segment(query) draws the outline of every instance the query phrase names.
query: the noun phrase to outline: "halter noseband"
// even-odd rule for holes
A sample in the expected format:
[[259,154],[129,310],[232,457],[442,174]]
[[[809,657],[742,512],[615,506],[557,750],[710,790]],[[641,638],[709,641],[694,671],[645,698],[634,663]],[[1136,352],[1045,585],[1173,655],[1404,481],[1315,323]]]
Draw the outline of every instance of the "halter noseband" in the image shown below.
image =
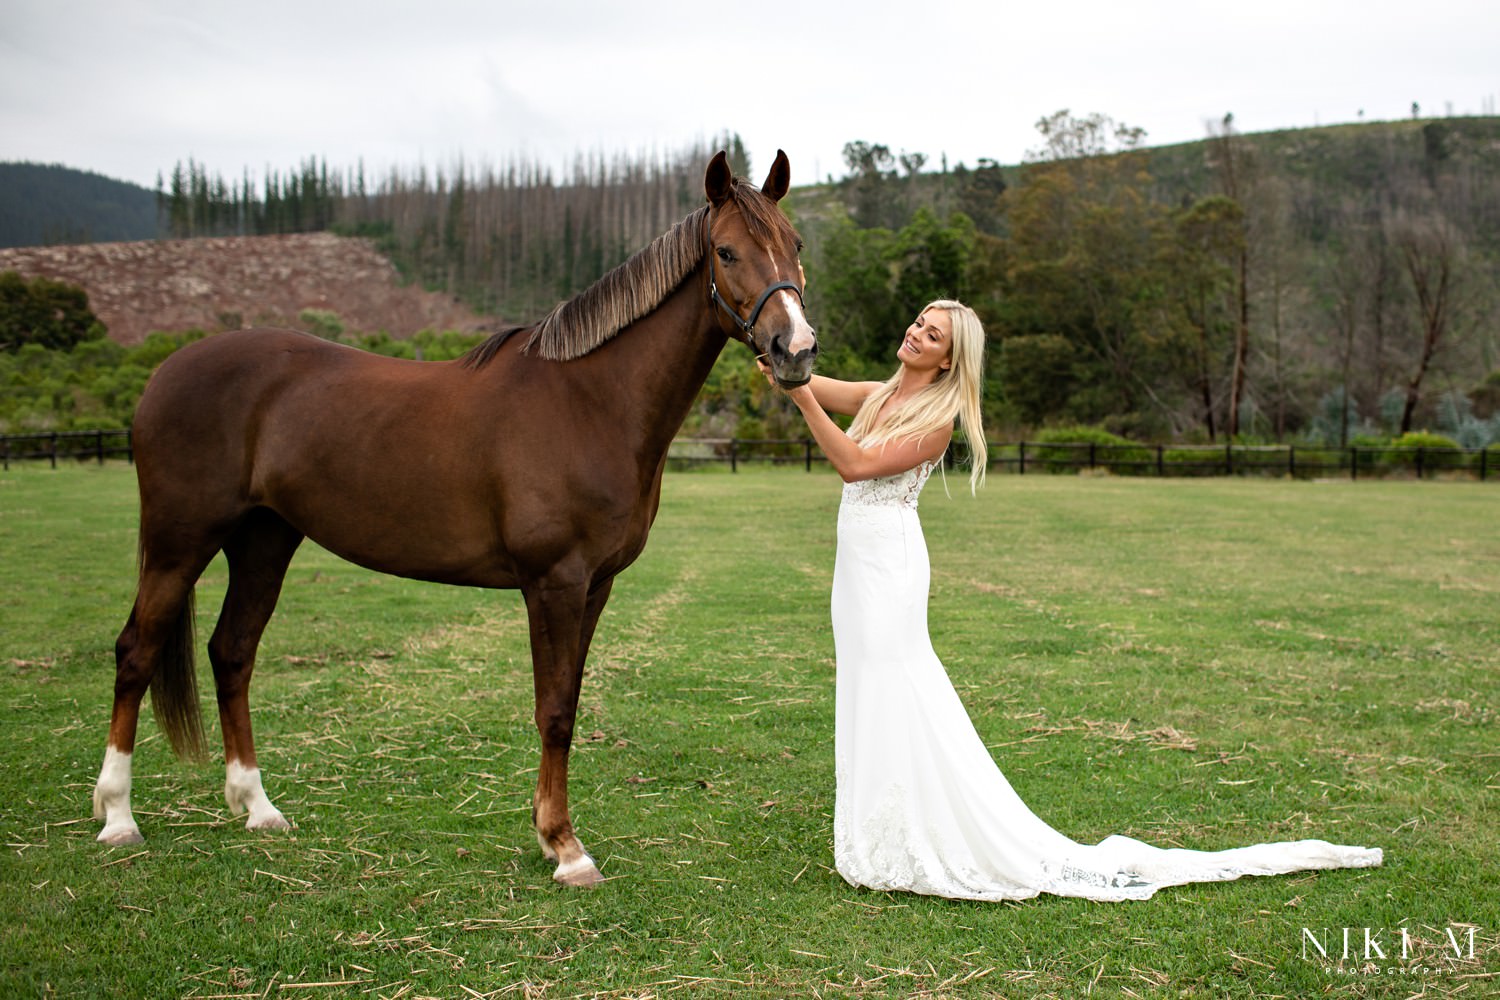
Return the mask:
[[748,320],[742,319],[729,303],[718,292],[712,273],[712,262],[710,268],[710,288],[711,300],[725,311],[745,335],[747,344],[753,348],[755,347],[751,336],[761,311],[771,295],[780,290],[789,290],[796,293],[799,304],[803,303],[799,285],[789,281],[783,281],[771,284],[761,293],[752,310]]
[[705,254],[709,264],[710,299],[730,317],[744,336],[744,341],[753,351],[757,350],[752,334],[764,305],[776,291],[789,290],[796,294],[799,304],[804,306],[801,288],[795,283],[787,281],[775,282],[764,289],[754,304],[748,320],[741,317],[735,308],[728,303],[718,291],[714,275],[715,267],[715,257],[709,231],[709,219],[705,216],[704,237]]

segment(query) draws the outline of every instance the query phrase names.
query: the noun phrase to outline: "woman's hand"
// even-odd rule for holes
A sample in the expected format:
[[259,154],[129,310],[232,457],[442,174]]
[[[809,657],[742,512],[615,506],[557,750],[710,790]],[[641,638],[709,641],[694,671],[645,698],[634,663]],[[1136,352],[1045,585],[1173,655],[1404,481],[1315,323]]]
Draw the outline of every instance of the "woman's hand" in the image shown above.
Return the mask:
[[810,382],[795,388],[786,388],[779,385],[773,376],[771,368],[763,358],[757,357],[755,361],[758,368],[771,387],[779,389],[801,408],[820,405],[815,392]]
[[769,385],[776,388],[776,384],[771,368],[763,356],[756,356],[755,363],[760,372],[766,379]]

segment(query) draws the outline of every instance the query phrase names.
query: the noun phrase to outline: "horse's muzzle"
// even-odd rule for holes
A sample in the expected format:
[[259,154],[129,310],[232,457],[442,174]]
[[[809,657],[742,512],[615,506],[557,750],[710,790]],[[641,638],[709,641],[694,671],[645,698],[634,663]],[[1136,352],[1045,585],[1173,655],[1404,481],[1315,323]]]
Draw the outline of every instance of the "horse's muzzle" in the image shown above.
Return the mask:
[[778,385],[784,389],[793,389],[807,384],[812,379],[813,367],[818,351],[815,340],[812,345],[793,354],[788,353],[779,339],[772,342],[770,352],[770,358],[772,373]]

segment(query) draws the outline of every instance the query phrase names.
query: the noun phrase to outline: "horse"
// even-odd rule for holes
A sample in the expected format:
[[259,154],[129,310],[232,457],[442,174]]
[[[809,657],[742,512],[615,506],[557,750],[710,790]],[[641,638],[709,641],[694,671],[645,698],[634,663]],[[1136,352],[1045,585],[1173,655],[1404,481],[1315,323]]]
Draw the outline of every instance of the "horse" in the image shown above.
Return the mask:
[[788,388],[808,382],[819,344],[802,306],[801,240],[777,204],[790,186],[789,160],[780,149],[761,188],[733,175],[722,151],[706,166],[706,204],[533,326],[501,328],[458,361],[422,362],[386,358],[289,330],[228,331],[181,348],[154,372],[138,404],[132,431],[140,499],[138,592],[115,648],[115,689],[104,760],[92,797],[100,842],[115,846],[143,841],[130,807],[131,763],[141,702],[149,688],[153,712],[179,757],[205,758],[194,666],[194,583],[220,550],[228,560],[228,590],[208,647],[225,751],[225,801],[255,831],[290,827],[265,791],[252,737],[248,693],[258,647],[295,550],[306,537],[350,562],[384,573],[438,583],[520,590],[528,617],[541,762],[533,796],[532,826],[557,883],[591,887],[603,877],[574,832],[568,804],[568,762],[583,671],[594,629],[617,576],[640,555],[657,512],[669,445],[728,340],[742,340]]

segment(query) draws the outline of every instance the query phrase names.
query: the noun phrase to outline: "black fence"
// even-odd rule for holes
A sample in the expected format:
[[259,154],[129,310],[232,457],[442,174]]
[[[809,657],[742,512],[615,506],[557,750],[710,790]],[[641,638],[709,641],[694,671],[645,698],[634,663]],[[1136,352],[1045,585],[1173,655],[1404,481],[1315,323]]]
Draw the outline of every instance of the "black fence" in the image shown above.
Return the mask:
[[[1174,477],[1264,475],[1306,479],[1331,478],[1469,478],[1485,481],[1494,476],[1500,480],[1500,445],[1472,450],[1452,448],[1367,446],[1327,447],[1304,445],[1122,445],[1075,442],[1059,443],[1014,442],[989,444],[989,469],[1014,474],[1075,474],[1091,472],[1128,476]],[[675,469],[716,463],[728,465],[733,472],[746,463],[801,466],[810,471],[814,464],[827,461],[811,439],[719,439],[677,439],[668,455]],[[946,460],[950,467],[963,460],[961,444],[950,450]]]
[[126,429],[28,433],[0,435],[0,462],[7,471],[13,461],[48,460],[54,469],[61,462],[81,462],[94,461],[101,464],[108,458],[123,457],[133,462],[130,430]]
[[[1014,442],[990,444],[989,469],[1014,474],[1075,474],[1092,472],[1126,476],[1172,477],[1266,475],[1305,479],[1330,478],[1437,478],[1500,479],[1500,445],[1470,450],[1453,448],[1365,446],[1339,448],[1304,445],[1170,445]],[[827,460],[812,439],[681,438],[672,443],[668,463],[679,469],[720,463],[736,473],[742,464],[797,466],[808,471]],[[0,435],[0,461],[7,470],[13,461],[48,461],[54,469],[59,463],[102,462],[111,457],[133,461],[130,431],[121,429]],[[961,444],[947,454],[950,467],[963,459]]]

